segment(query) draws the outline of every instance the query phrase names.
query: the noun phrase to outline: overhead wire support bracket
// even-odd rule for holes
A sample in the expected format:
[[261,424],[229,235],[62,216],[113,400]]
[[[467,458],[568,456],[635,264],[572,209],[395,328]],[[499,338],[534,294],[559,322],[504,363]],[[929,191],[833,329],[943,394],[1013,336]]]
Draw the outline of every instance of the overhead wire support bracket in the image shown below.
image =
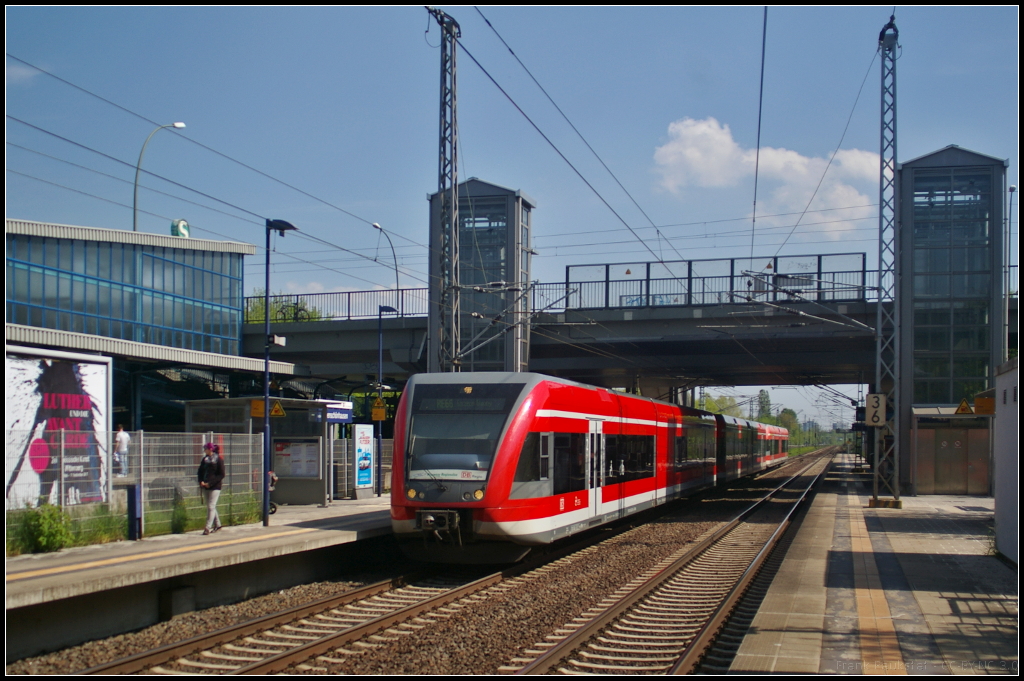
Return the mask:
[[899,508],[899,453],[901,445],[900,425],[902,414],[900,387],[900,361],[901,285],[898,269],[900,265],[901,241],[897,222],[898,178],[896,169],[897,145],[896,53],[899,35],[894,14],[880,32],[878,47],[881,57],[880,166],[879,191],[879,288],[877,314],[875,391],[885,395],[887,402],[887,421],[875,430],[875,456],[872,506],[879,506],[879,492],[892,495],[894,505]]
[[428,6],[427,10],[440,26],[441,43],[438,196],[440,207],[440,242],[439,246],[440,278],[437,309],[431,309],[431,314],[437,315],[440,323],[433,341],[439,344],[432,354],[429,370],[445,372],[459,371],[462,355],[460,333],[461,316],[460,305],[459,201],[458,197],[456,49],[461,32],[458,22],[441,10]]
[[857,328],[875,333],[875,329],[845,315],[831,310],[820,302],[803,297],[799,291],[782,287],[766,279],[762,279],[755,273],[747,271],[742,273],[755,280],[772,287],[777,291],[784,293],[803,302],[815,305],[849,322],[849,324],[816,316],[782,306],[758,300],[749,295],[743,296],[733,295],[739,298],[745,298],[748,302],[760,304],[794,314],[809,317],[830,323]]

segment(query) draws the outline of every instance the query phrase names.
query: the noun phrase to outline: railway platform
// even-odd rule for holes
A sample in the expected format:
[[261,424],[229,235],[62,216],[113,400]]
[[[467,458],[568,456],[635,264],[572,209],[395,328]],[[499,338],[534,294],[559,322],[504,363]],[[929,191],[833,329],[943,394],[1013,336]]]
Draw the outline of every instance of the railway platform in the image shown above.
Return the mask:
[[993,503],[992,497],[944,496],[902,497],[903,509],[868,508],[872,481],[870,473],[861,473],[852,455],[843,455],[836,463],[803,520],[781,566],[731,664],[729,673],[877,674],[955,674],[1018,673],[1018,571],[994,556]]
[[143,627],[178,614],[329,577],[342,560],[353,561],[351,550],[343,554],[346,545],[391,534],[388,494],[364,500],[338,500],[327,506],[280,506],[267,528],[260,523],[228,527],[208,536],[199,531],[69,549],[54,553],[8,557],[5,562],[6,577],[7,659],[12,660],[40,652],[41,645],[51,649]]

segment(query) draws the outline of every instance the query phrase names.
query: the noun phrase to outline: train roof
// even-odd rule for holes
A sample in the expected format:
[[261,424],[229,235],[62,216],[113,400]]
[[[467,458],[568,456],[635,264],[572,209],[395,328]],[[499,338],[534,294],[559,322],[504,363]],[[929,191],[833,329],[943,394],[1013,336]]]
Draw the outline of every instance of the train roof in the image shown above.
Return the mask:
[[407,387],[413,387],[417,384],[455,384],[469,382],[475,383],[512,384],[520,383],[531,389],[542,382],[549,382],[593,390],[603,390],[618,396],[678,408],[686,414],[714,417],[723,423],[736,424],[749,428],[758,429],[762,432],[789,432],[785,428],[720,414],[628,393],[623,393],[606,388],[581,383],[563,378],[531,372],[441,372],[415,374],[410,377]]

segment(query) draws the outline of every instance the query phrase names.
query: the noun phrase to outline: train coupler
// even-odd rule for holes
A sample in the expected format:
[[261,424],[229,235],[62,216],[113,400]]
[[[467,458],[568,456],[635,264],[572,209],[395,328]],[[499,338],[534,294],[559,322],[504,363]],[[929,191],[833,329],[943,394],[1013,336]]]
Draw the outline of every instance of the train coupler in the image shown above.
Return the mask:
[[440,543],[454,543],[462,547],[459,510],[422,509],[417,511],[416,526],[423,532],[425,541],[428,535],[433,535]]

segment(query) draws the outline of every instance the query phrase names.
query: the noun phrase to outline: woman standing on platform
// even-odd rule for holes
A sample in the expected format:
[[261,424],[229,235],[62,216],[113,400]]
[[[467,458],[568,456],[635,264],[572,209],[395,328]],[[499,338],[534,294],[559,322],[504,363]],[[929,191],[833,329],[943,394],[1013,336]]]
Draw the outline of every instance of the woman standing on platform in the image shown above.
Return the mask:
[[207,508],[207,520],[203,534],[208,535],[221,529],[221,525],[217,511],[216,506],[222,487],[222,481],[225,476],[225,469],[223,459],[220,455],[219,445],[207,442],[203,447],[205,454],[200,464],[198,472],[198,479]]

